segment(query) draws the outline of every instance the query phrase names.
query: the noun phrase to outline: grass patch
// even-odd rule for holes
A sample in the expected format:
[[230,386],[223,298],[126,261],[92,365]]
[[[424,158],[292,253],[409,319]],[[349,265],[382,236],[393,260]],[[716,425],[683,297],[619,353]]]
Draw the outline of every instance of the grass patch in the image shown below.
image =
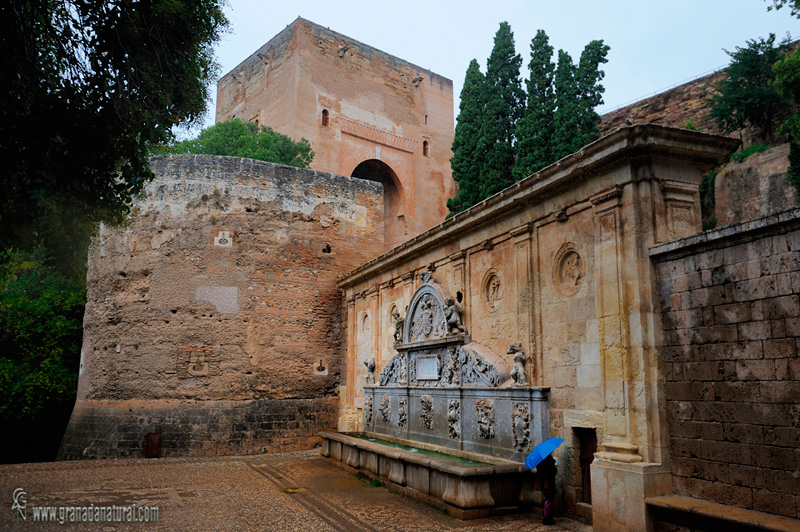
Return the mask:
[[758,144],[751,147],[743,151],[732,154],[730,161],[734,162],[740,162],[744,160],[750,156],[767,150],[772,147],[768,145]]
[[298,487],[288,487],[283,489],[283,492],[289,494],[295,494],[304,490],[304,488]]
[[375,487],[379,487],[381,486],[381,482],[379,479],[375,478],[376,479],[372,479],[369,483],[369,485]]

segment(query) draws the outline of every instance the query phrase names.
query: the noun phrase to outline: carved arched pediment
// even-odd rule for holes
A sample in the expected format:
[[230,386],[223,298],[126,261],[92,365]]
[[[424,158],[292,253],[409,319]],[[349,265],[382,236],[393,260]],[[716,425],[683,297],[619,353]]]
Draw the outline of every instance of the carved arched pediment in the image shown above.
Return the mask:
[[422,285],[416,290],[411,299],[405,321],[402,338],[403,343],[418,342],[443,338],[448,334],[447,320],[445,314],[446,302],[450,297],[445,288],[431,280]]

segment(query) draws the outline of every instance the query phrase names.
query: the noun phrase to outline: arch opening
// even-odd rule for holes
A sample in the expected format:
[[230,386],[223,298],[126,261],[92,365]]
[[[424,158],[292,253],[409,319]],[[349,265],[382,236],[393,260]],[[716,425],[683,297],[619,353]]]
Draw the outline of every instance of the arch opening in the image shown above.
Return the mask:
[[388,250],[403,242],[406,234],[406,224],[403,211],[403,194],[402,187],[396,174],[390,166],[376,158],[361,162],[352,172],[352,177],[378,182],[383,185],[384,193],[384,248]]

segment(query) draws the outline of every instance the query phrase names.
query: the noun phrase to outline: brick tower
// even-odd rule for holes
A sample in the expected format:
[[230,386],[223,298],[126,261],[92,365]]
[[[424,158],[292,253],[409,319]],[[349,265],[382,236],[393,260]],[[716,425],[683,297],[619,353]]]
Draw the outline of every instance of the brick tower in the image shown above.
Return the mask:
[[312,169],[381,182],[384,186],[384,246],[390,249],[441,222],[447,213],[445,201],[456,193],[449,164],[454,129],[452,81],[441,76],[301,18],[297,19],[221,79],[218,84],[216,121],[223,121],[234,117],[268,126],[295,139],[303,137],[309,140],[315,153]]

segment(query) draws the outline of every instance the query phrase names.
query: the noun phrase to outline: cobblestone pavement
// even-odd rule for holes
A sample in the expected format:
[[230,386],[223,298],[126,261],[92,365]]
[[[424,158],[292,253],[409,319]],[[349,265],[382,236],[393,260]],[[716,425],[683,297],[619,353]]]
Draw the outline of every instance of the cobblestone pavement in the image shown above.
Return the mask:
[[[410,531],[556,531],[591,532],[591,527],[566,519],[559,519],[556,526],[542,526],[534,514],[461,521],[411,499],[393,493],[382,487],[376,487],[326,462],[316,450],[307,452],[245,457],[101,460],[8,465],[0,465],[0,530],[95,530],[104,532],[169,530],[174,531]],[[140,506],[158,506],[158,523],[33,523],[33,506],[127,506],[134,503]],[[20,487],[26,492],[27,521],[17,520],[12,509],[13,492]]]

